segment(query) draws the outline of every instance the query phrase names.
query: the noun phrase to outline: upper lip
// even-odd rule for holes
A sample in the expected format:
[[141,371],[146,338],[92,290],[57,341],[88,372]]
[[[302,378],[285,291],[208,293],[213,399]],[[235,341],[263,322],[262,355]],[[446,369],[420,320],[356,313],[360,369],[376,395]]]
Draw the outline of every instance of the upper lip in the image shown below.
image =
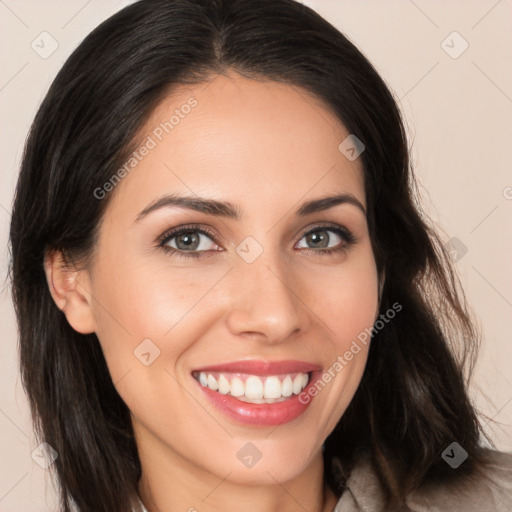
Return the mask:
[[293,360],[268,361],[256,360],[242,360],[216,364],[218,365],[205,366],[194,370],[194,372],[205,372],[209,371],[216,372],[244,373],[263,376],[270,375],[274,375],[290,373],[306,373],[314,371],[321,370],[320,366],[309,362]]

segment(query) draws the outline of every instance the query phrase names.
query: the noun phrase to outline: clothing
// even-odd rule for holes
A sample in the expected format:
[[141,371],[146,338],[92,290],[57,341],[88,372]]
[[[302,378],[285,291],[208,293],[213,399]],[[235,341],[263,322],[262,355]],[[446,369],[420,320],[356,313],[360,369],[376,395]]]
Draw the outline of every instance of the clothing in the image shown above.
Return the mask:
[[[450,484],[429,485],[419,489],[411,494],[405,501],[412,512],[512,512],[512,453],[493,451],[489,450],[488,454],[492,462],[492,466],[486,473],[487,478],[475,477],[471,483],[454,486]],[[347,481],[347,488],[335,508],[333,512],[383,512],[384,495],[383,488],[371,460],[367,457],[359,462],[353,469]]]
[[[486,473],[487,478],[478,478],[469,484],[462,484],[455,487],[450,484],[429,485],[416,491],[410,495],[406,501],[412,512],[512,512],[512,453],[489,451],[489,456],[492,461],[492,466]],[[369,456],[360,460],[353,469],[347,481],[346,489],[337,504],[333,512],[383,512],[384,495],[383,488],[373,464]],[[141,503],[141,512],[147,511]]]

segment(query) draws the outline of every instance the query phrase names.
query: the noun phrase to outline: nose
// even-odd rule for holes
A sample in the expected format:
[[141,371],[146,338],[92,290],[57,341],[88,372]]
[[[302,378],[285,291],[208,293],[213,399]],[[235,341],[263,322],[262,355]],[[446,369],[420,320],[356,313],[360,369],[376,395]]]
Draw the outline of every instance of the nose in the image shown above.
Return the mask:
[[305,298],[300,296],[300,283],[293,275],[290,269],[283,271],[283,262],[279,262],[276,257],[271,259],[262,255],[255,261],[249,264],[241,260],[236,263],[235,268],[230,274],[230,283],[229,288],[230,298],[227,319],[228,326],[233,335],[259,337],[267,343],[272,344],[280,343],[300,332],[304,332],[309,328],[310,318],[308,309],[304,302]]

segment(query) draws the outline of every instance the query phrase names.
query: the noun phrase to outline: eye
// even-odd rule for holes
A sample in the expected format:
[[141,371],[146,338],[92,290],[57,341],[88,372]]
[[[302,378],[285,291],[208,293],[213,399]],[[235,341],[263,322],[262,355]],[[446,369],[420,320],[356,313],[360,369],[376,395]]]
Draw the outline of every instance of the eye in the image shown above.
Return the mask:
[[301,245],[301,242],[299,242],[298,248],[313,249],[314,252],[327,253],[343,251],[355,243],[356,239],[349,231],[339,226],[318,226],[309,231],[302,237],[301,241],[304,240],[306,245]]
[[[162,235],[157,242],[159,247],[172,255],[177,255],[184,258],[210,256],[212,251],[221,251],[215,240],[215,234],[204,227],[189,225],[171,229]],[[325,254],[336,253],[345,251],[357,241],[354,235],[344,227],[334,225],[317,226],[304,234],[296,247],[317,254]],[[307,245],[302,245],[302,239]]]
[[185,227],[175,228],[166,232],[159,241],[158,245],[168,252],[177,253],[181,256],[188,257],[190,256],[195,257],[201,256],[200,253],[214,250],[218,250],[218,246],[214,240],[214,234],[203,228],[191,226],[183,226]]

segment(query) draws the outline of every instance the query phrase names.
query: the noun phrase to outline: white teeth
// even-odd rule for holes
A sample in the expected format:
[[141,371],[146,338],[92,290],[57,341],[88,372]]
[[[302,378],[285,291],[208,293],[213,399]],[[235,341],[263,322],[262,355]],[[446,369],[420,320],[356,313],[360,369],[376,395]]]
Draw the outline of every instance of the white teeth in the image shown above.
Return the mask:
[[301,392],[302,388],[302,377],[299,373],[299,375],[297,375],[293,381],[293,392],[294,394],[298,394]]
[[238,397],[238,400],[248,403],[257,404],[262,404],[266,403],[266,404],[279,402],[284,401],[288,398],[282,397],[281,397],[277,399],[268,398],[256,399],[250,399],[244,396],[242,397]]
[[255,403],[272,403],[285,400],[293,394],[297,395],[307,386],[309,379],[309,374],[305,373],[296,373],[278,376],[278,375],[263,377],[253,375],[245,376],[245,383],[243,377],[237,376],[227,373],[213,373],[201,372],[196,376],[203,387],[207,387],[224,395],[230,394],[231,396],[236,397],[241,401]]
[[221,394],[225,394],[229,393],[230,389],[230,384],[229,382],[224,375],[220,374],[218,381],[219,391]]
[[259,399],[263,398],[263,384],[261,379],[255,376],[251,376],[246,379],[245,385],[245,396],[250,399]]
[[218,390],[218,384],[216,379],[210,374],[209,374],[207,379],[208,387],[213,390]]
[[292,395],[293,391],[293,382],[290,376],[289,375],[283,380],[282,387],[282,394],[284,397],[288,397]]
[[280,380],[275,376],[271,376],[266,379],[264,387],[264,398],[280,398],[282,394],[282,388]]
[[232,396],[236,397],[240,397],[244,395],[245,393],[245,386],[244,382],[240,379],[236,377],[233,377],[231,381],[231,387],[230,391]]

